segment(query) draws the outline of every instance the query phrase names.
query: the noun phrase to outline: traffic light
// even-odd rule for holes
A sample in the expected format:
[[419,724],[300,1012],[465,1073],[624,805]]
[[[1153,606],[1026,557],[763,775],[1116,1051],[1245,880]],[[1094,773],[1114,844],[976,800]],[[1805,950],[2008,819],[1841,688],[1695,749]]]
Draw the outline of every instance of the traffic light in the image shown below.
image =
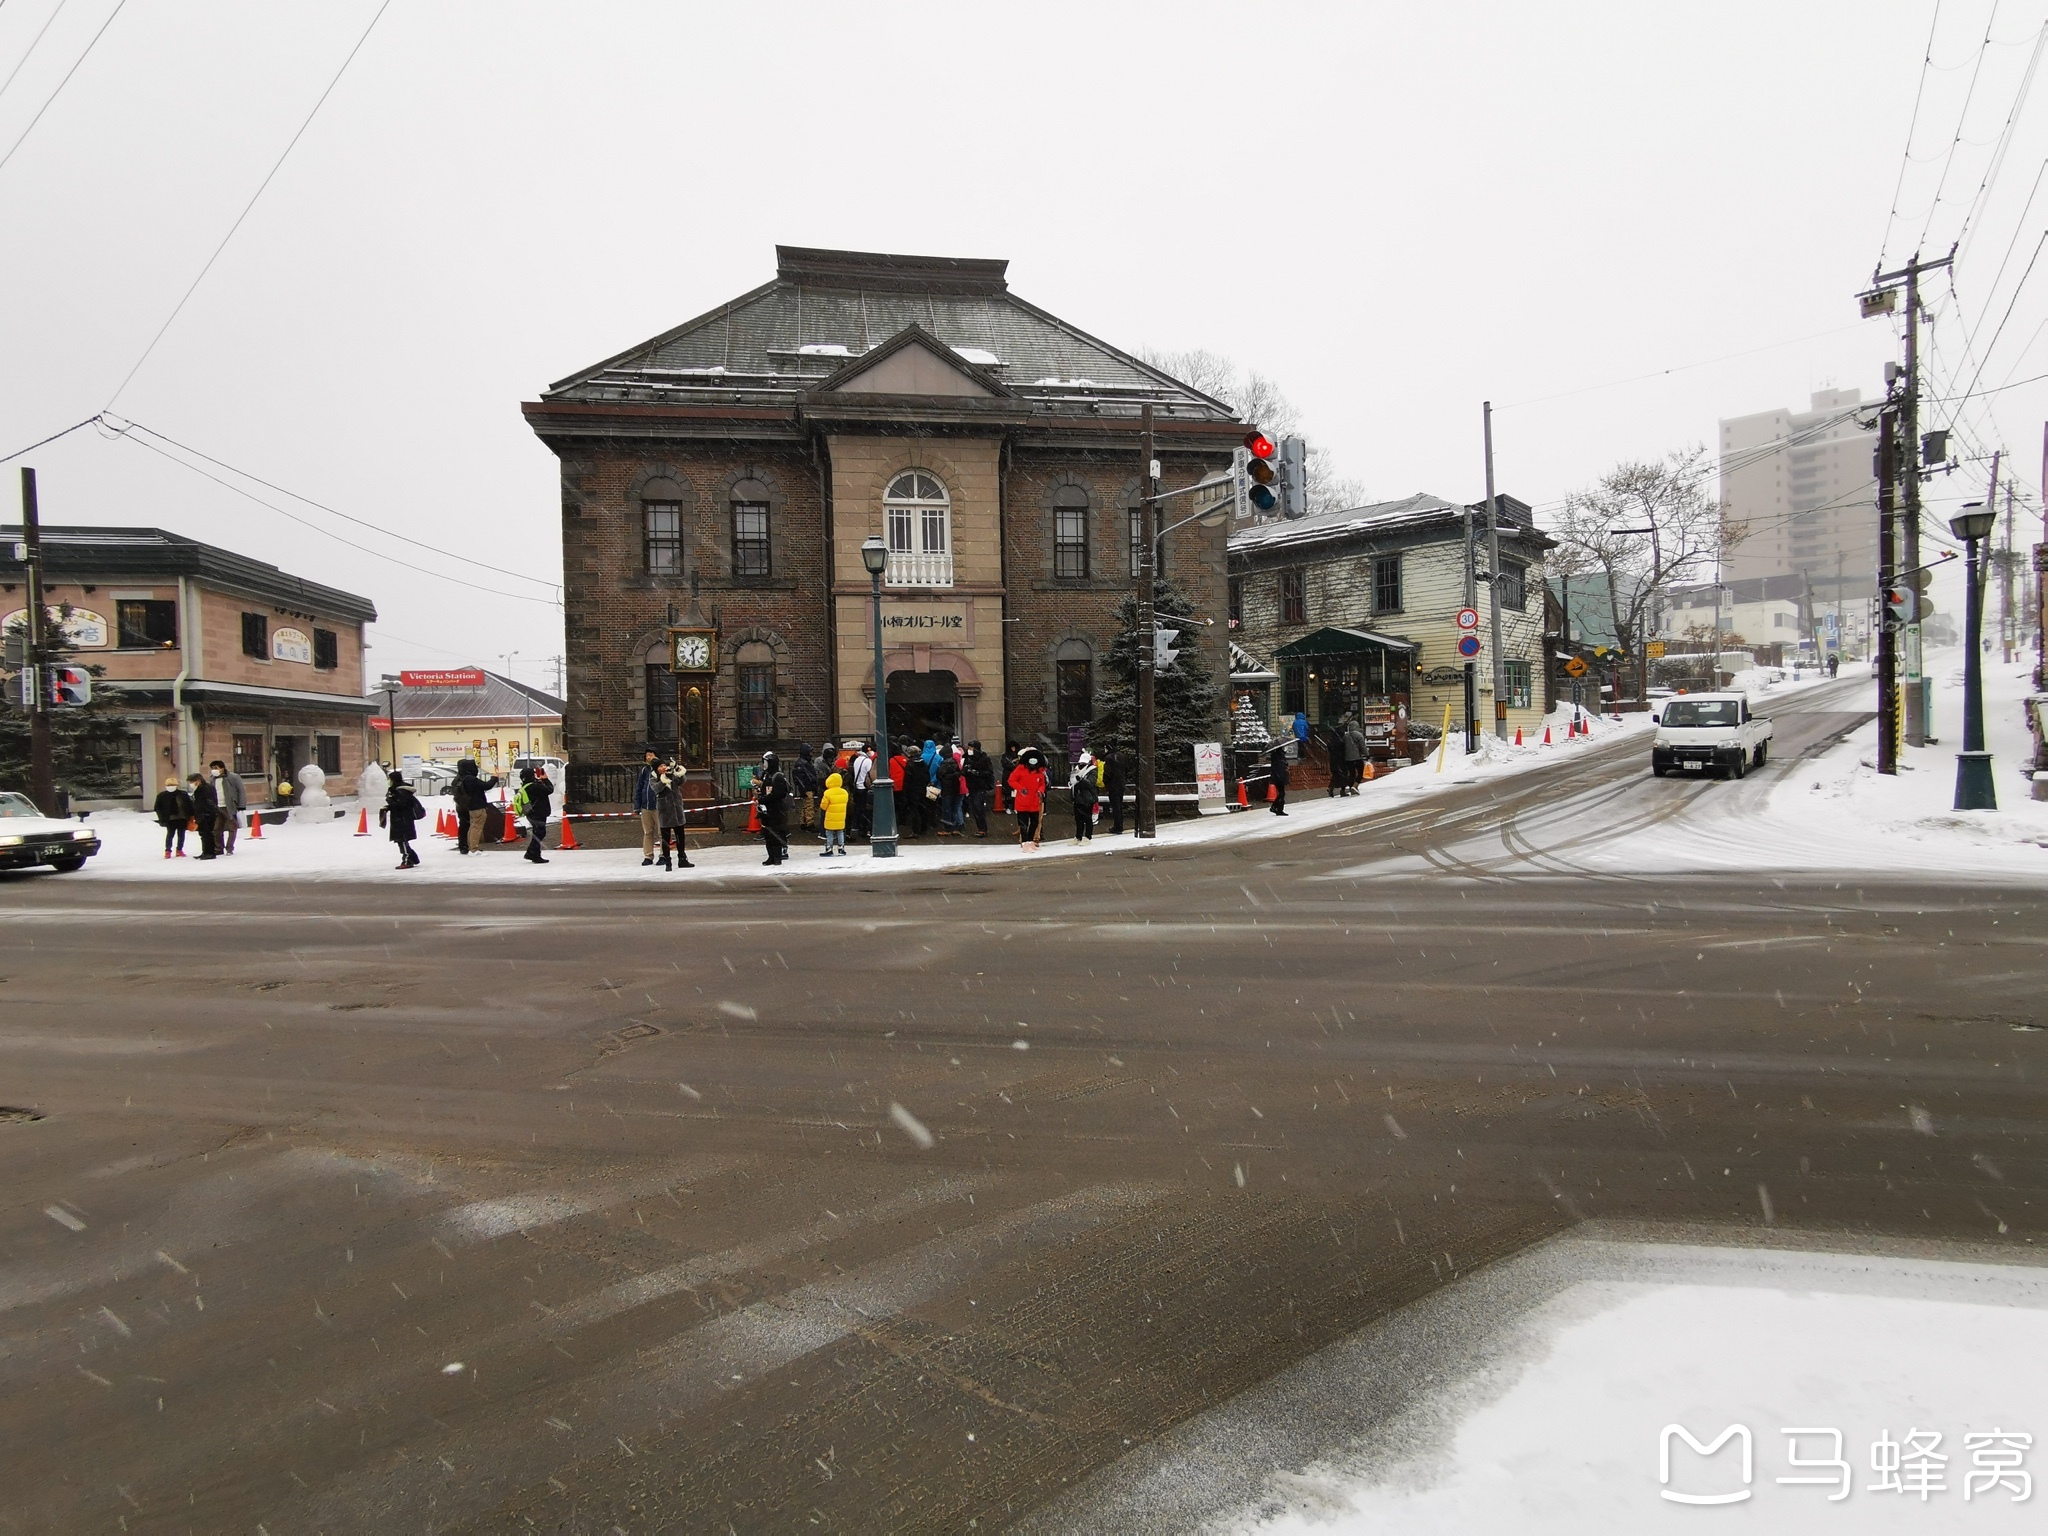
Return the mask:
[[1273,461],[1277,450],[1274,442],[1256,429],[1244,435],[1243,444],[1247,454],[1246,471],[1250,481],[1248,499],[1260,512],[1270,512],[1280,503],[1271,487],[1277,476]]
[[1885,593],[1884,598],[1887,620],[1899,624],[1912,623],[1915,617],[1915,594],[1909,587],[1895,586]]
[[1283,438],[1279,446],[1278,461],[1279,504],[1282,518],[1293,519],[1306,515],[1306,442],[1300,437]]
[[56,665],[49,668],[49,703],[60,706],[80,706],[90,703],[92,695],[91,676],[84,668],[64,665]]
[[1176,633],[1169,627],[1155,627],[1153,631],[1153,655],[1154,669],[1163,671],[1171,666],[1177,656]]

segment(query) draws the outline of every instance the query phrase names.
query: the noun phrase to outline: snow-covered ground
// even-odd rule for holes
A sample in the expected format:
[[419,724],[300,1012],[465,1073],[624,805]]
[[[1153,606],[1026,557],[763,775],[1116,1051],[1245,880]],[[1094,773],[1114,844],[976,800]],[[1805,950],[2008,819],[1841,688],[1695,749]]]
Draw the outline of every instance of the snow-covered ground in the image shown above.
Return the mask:
[[[103,841],[103,851],[66,880],[121,878],[178,882],[198,880],[388,880],[493,884],[516,879],[542,885],[587,881],[658,880],[670,885],[693,880],[863,879],[1011,861],[1114,856],[1133,850],[1262,839],[1297,830],[1345,822],[1457,786],[1541,770],[1614,738],[1647,730],[1647,715],[1590,722],[1591,737],[1566,741],[1567,708],[1553,717],[1553,745],[1527,744],[1519,748],[1483,736],[1480,752],[1467,759],[1454,745],[1439,768],[1437,758],[1374,780],[1354,798],[1328,798],[1319,789],[1300,792],[1281,819],[1256,803],[1249,811],[1220,811],[1192,820],[1161,821],[1158,841],[1141,845],[1132,834],[1114,838],[1100,827],[1093,842],[1074,842],[1070,815],[1048,815],[1041,850],[1030,854],[1017,848],[1013,818],[991,817],[989,838],[903,843],[895,860],[874,860],[864,846],[853,846],[845,857],[819,858],[816,841],[793,833],[790,859],[776,870],[765,868],[759,840],[735,838],[691,854],[697,871],[669,872],[642,868],[638,848],[550,850],[546,867],[528,865],[511,846],[458,857],[450,839],[427,836],[416,843],[424,862],[412,872],[397,872],[395,849],[377,829],[375,807],[369,811],[370,836],[356,837],[360,805],[337,800],[335,819],[313,822],[299,813],[254,841],[243,831],[236,856],[206,863],[162,859],[162,830],[141,812],[95,812],[91,818]],[[431,827],[449,801],[439,797],[426,800]]]
[[[2048,1270],[2030,1250],[1825,1252],[1797,1242],[1756,1249],[1662,1233],[1654,1240],[1595,1225],[1465,1278],[1128,1456],[1033,1529],[1195,1529],[1244,1536],[1358,1536],[1381,1532],[1638,1532],[1716,1524],[1743,1531],[2033,1529],[2040,1518],[2030,1479],[2048,1474],[2048,1386],[2036,1364],[2048,1346]],[[1883,1489],[1883,1443],[1932,1449],[1927,1494]],[[1733,1425],[1748,1430],[1751,1457],[1746,1479],[1739,1434],[1705,1457],[1673,1436],[1666,1482],[1659,1444],[1672,1424],[1708,1446]],[[1979,1454],[2009,1458],[2013,1445],[1965,1439],[1998,1431],[2024,1436],[2017,1465],[2030,1478],[1998,1483]],[[1716,1507],[1674,1501],[1665,1494],[1739,1495]]]

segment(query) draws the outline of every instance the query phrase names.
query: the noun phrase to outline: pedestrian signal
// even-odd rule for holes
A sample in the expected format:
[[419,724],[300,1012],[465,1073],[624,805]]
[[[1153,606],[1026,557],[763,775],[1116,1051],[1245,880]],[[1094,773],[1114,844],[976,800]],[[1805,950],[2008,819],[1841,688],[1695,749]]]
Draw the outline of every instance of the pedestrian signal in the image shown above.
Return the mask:
[[1164,670],[1170,667],[1177,657],[1176,634],[1169,628],[1155,628],[1153,632],[1153,657],[1155,670]]
[[60,665],[49,668],[50,686],[50,704],[62,706],[81,706],[89,703],[92,697],[91,676],[84,668]]

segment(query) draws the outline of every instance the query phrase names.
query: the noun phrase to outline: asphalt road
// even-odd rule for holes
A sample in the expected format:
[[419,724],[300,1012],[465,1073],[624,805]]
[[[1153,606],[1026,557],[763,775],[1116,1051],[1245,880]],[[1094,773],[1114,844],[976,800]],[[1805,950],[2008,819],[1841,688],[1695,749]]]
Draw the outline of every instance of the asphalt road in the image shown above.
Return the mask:
[[[1754,786],[1652,780],[1635,744],[1321,831],[1269,841],[787,891],[686,886],[506,890],[160,885],[20,877],[0,883],[0,1104],[0,1160],[0,1530],[992,1530],[1041,1507],[1117,1456],[1399,1306],[1590,1216],[2025,1245],[2044,1239],[2042,901],[2037,891],[1880,879],[1585,874],[1574,854],[1615,829]],[[1852,724],[1864,690],[1841,687],[1778,710],[1780,764]]]

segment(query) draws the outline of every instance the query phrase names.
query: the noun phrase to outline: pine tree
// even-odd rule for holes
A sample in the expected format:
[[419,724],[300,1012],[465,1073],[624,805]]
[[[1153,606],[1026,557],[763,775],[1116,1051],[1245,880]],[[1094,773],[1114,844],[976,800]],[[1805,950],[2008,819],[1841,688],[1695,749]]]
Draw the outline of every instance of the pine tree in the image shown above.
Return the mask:
[[[1160,780],[1189,780],[1194,776],[1193,743],[1223,737],[1222,694],[1204,648],[1197,642],[1202,628],[1183,624],[1170,626],[1179,637],[1179,649],[1173,665],[1154,674],[1155,772]],[[1117,607],[1118,633],[1105,662],[1108,679],[1102,693],[1102,708],[1090,727],[1098,751],[1105,745],[1134,752],[1136,743],[1136,680],[1139,639],[1135,595],[1126,595]],[[1172,583],[1162,578],[1155,583],[1154,611],[1163,617],[1193,619],[1194,604]]]
[[[138,794],[133,764],[128,755],[131,732],[126,720],[115,712],[120,706],[118,697],[96,685],[105,668],[88,665],[84,669],[97,680],[92,699],[87,705],[52,708],[50,712],[53,769],[56,785],[76,798],[122,797]],[[5,701],[0,704],[0,789],[27,793],[30,785],[30,718],[21,704],[17,676],[8,674]],[[78,664],[76,653],[52,651],[52,659]]]

